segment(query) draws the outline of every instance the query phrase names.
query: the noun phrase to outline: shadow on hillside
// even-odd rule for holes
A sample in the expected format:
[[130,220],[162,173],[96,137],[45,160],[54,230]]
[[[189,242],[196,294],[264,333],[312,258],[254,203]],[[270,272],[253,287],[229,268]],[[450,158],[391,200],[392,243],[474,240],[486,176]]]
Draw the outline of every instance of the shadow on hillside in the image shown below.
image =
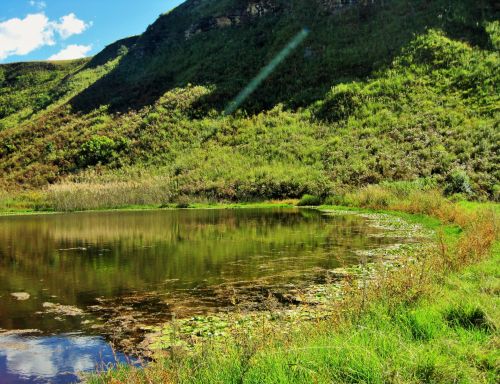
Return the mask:
[[[227,104],[289,40],[295,33],[306,25],[312,30],[311,35],[262,85],[243,107],[249,111],[257,111],[281,103],[293,108],[306,105],[322,97],[332,85],[340,82],[366,78],[374,71],[388,64],[414,36],[430,28],[442,28],[449,36],[483,46],[488,45],[488,38],[482,26],[482,21],[499,13],[495,1],[484,0],[479,7],[477,1],[461,0],[450,10],[449,1],[403,0],[366,2],[339,10],[326,11],[308,1],[281,7],[277,11],[252,20],[223,28],[213,23],[228,23],[234,15],[224,15],[224,19],[213,17],[196,18],[195,2],[187,2],[169,14],[161,16],[142,36],[116,43],[95,57],[88,65],[102,65],[120,45],[126,45],[129,51],[116,68],[70,101],[74,110],[85,113],[107,104],[112,112],[135,110],[154,103],[167,91],[175,87],[190,84],[210,84],[215,86],[216,91],[201,100],[196,109],[224,108]],[[196,36],[185,37],[194,27],[198,28]]]

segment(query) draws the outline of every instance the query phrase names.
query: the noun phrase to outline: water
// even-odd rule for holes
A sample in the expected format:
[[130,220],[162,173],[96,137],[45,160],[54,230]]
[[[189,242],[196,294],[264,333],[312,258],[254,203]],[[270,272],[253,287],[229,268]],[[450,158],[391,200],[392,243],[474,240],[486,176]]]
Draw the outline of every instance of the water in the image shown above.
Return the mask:
[[55,336],[36,336],[0,335],[0,383],[4,384],[25,383],[73,383],[79,380],[78,372],[91,371],[97,369],[101,370],[114,364],[118,361],[123,362],[133,362],[120,353],[115,353],[107,343],[100,337],[92,337],[75,334],[64,334]]
[[[194,210],[82,213],[0,218],[0,330],[37,330],[30,333],[0,333],[0,383],[65,383],[77,380],[74,372],[92,370],[96,365],[126,359],[123,354],[113,355],[107,342],[116,341],[125,351],[127,338],[133,340],[146,326],[167,320],[173,314],[184,316],[230,307],[227,291],[238,292],[252,297],[255,287],[276,287],[313,281],[323,270],[359,263],[357,251],[395,244],[399,239],[377,236],[383,231],[370,225],[366,219],[356,215],[326,216],[314,210],[282,209],[243,209],[239,210]],[[11,295],[16,292],[29,293],[29,299],[20,301]]]

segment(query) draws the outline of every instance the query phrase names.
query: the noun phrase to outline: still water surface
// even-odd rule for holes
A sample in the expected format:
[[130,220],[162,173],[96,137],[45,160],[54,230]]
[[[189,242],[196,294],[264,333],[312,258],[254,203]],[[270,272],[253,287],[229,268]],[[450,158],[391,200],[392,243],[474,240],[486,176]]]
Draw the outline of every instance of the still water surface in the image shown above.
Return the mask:
[[[111,333],[99,325],[106,321],[119,329],[113,321],[118,318],[141,320],[145,324],[163,321],[174,313],[183,316],[226,308],[230,305],[226,293],[228,289],[244,291],[256,286],[284,286],[312,280],[324,270],[359,263],[358,251],[394,244],[402,239],[378,236],[384,231],[374,227],[365,219],[356,215],[328,216],[314,210],[284,209],[242,209],[238,210],[190,210],[82,213],[11,217],[0,217],[0,383],[63,383],[76,381],[75,372],[90,370],[101,364],[125,358],[121,353],[114,357],[108,343]],[[18,292],[29,293],[29,300],[19,301],[10,294]],[[27,334],[18,334],[12,330],[38,330]]]

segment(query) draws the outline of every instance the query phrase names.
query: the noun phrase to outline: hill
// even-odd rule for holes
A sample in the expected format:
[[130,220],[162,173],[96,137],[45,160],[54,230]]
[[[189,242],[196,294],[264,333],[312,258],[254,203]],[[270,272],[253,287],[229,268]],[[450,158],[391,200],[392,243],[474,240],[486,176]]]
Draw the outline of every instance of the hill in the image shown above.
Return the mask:
[[[500,25],[495,1],[439,1],[413,0],[371,1],[191,0],[161,17],[142,35],[115,43],[93,59],[64,63],[31,63],[0,66],[0,183],[5,189],[44,188],[50,201],[67,209],[146,203],[159,204],[186,199],[245,200],[299,197],[306,193],[324,196],[369,184],[406,181],[420,186],[431,185],[475,198],[499,198],[499,51]],[[312,31],[306,41],[267,79],[234,116],[226,116],[220,111],[304,26]]]

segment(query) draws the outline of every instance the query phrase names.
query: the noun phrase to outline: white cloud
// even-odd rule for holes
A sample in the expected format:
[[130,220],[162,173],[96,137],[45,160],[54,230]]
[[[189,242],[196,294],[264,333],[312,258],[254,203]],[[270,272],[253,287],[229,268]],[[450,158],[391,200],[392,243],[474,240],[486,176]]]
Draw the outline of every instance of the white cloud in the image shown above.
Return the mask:
[[29,2],[30,5],[39,9],[43,9],[47,6],[45,1],[41,1],[31,0]]
[[69,45],[58,53],[51,56],[48,60],[52,61],[59,60],[65,60],[76,59],[85,57],[92,48],[92,45]]
[[[79,19],[72,13],[62,17],[57,21],[50,21],[44,13],[28,14],[24,19],[14,18],[8,20],[0,23],[0,61],[12,55],[25,55],[30,53],[35,50],[44,46],[51,46],[55,44],[55,34],[59,35],[62,39],[66,39],[73,35],[80,34],[86,30],[90,25]],[[88,46],[79,46],[83,48]]]
[[10,19],[4,22],[0,23],[0,61],[12,55],[25,55],[45,45],[55,45],[53,29],[50,26],[49,19],[43,14],[31,14],[22,19],[16,18]]
[[60,22],[52,24],[55,31],[64,39],[66,39],[71,36],[76,34],[80,34],[86,30],[90,25],[79,19],[78,19],[74,13],[71,13],[67,15],[60,18]]

